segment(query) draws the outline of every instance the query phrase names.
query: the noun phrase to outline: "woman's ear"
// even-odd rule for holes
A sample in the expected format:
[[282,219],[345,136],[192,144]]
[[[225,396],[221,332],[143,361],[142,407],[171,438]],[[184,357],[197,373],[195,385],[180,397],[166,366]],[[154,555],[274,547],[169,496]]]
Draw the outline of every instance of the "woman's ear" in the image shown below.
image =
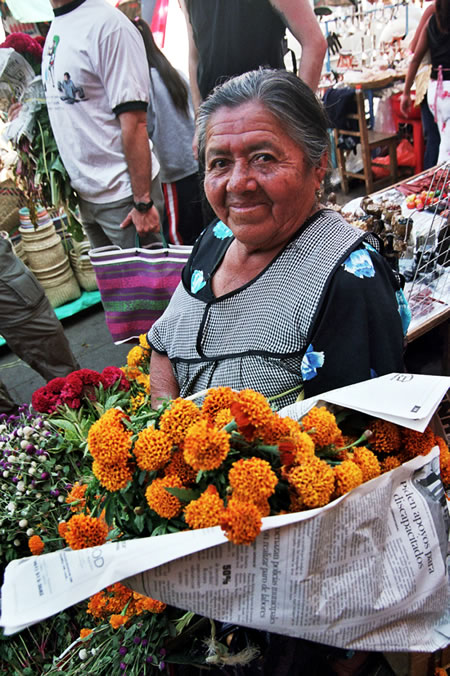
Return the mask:
[[318,167],[316,167],[316,175],[318,182],[318,188],[322,184],[323,180],[328,169],[328,153],[329,152],[325,151],[322,156]]

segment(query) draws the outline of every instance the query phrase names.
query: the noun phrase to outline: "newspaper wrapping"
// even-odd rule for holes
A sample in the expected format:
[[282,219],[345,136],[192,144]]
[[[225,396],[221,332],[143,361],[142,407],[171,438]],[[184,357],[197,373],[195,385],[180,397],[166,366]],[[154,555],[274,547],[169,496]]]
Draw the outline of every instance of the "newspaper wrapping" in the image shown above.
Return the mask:
[[439,450],[436,446],[427,456],[419,456],[396,469],[364,484],[321,509],[263,518],[263,531],[250,547],[236,546],[227,541],[218,527],[114,543],[79,551],[62,551],[12,562],[7,566],[3,588],[1,623],[7,635],[60,611],[123,579],[131,588],[172,605],[220,620],[346,648],[391,651],[433,651],[448,645],[450,633],[449,595],[447,567],[449,516],[446,499],[439,473]]

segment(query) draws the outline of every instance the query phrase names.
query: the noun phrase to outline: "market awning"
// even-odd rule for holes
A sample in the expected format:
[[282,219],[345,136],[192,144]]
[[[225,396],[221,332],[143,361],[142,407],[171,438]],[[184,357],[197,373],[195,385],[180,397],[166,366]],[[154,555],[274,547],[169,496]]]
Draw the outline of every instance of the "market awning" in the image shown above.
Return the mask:
[[6,0],[6,3],[12,15],[16,21],[23,23],[33,23],[38,22],[51,21],[54,17],[53,11],[49,0]]

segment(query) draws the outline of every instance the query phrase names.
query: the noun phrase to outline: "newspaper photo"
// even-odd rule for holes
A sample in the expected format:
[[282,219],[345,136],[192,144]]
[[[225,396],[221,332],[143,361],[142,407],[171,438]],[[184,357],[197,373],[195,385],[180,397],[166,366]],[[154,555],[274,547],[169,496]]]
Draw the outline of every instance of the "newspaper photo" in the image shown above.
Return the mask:
[[[348,649],[394,651],[434,651],[449,644],[448,536],[450,520],[446,497],[439,474],[439,450],[436,446],[428,455],[416,457],[397,468],[363,484],[320,509],[265,517],[261,533],[250,546],[230,544],[219,527],[106,544],[98,547],[76,551],[65,550],[12,562],[7,566],[2,593],[1,623],[7,635],[59,612],[120,580],[134,590],[180,608],[222,621],[324,643]],[[450,379],[430,376],[427,400],[413,394],[412,401],[419,401],[425,416],[438,405],[449,384]],[[375,410],[383,407],[378,396],[372,400]],[[415,376],[410,387],[416,388],[422,376]],[[341,389],[353,396],[352,387]],[[416,424],[419,419],[417,411],[412,415]],[[408,427],[408,416],[402,422]],[[330,398],[326,392],[320,399]]]

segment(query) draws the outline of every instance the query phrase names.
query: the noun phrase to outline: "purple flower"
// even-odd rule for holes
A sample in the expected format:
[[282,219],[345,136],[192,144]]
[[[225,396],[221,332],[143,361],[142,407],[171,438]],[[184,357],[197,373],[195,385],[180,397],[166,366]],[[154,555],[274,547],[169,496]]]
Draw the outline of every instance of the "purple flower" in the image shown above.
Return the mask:
[[152,663],[153,661],[153,657],[151,656],[147,656],[146,659],[146,663]]
[[139,645],[141,641],[140,637],[135,637],[133,640],[133,641],[135,645]]
[[28,444],[25,449],[27,454],[32,455],[35,451],[36,450],[34,445],[32,444]]
[[43,472],[42,471],[40,479],[41,478],[43,480],[47,479],[50,476],[48,472]]
[[17,476],[15,476],[12,478],[12,482],[14,483],[17,483],[19,480]]
[[160,661],[159,667],[160,671],[163,671],[165,669],[165,665],[166,666],[164,661],[162,661],[161,663]]
[[119,654],[122,656],[126,655],[128,651],[126,647],[126,646],[121,645],[119,649]]
[[127,665],[123,662],[120,663],[120,668],[121,670],[125,670]]
[[0,420],[4,420],[7,416],[7,414],[6,413],[2,413],[1,415],[0,413]]
[[57,497],[59,494],[60,493],[58,489],[55,489],[50,491],[50,495],[53,497]]
[[32,479],[31,484],[32,487],[35,487],[36,483],[36,480],[34,479]]
[[141,644],[144,648],[148,643],[148,640],[144,638],[142,639],[141,640]]
[[159,654],[164,657],[166,655],[166,651],[163,647],[161,650],[160,648]]
[[73,487],[73,485],[69,483],[67,484],[66,484],[64,488],[65,488],[66,491],[70,491]]

